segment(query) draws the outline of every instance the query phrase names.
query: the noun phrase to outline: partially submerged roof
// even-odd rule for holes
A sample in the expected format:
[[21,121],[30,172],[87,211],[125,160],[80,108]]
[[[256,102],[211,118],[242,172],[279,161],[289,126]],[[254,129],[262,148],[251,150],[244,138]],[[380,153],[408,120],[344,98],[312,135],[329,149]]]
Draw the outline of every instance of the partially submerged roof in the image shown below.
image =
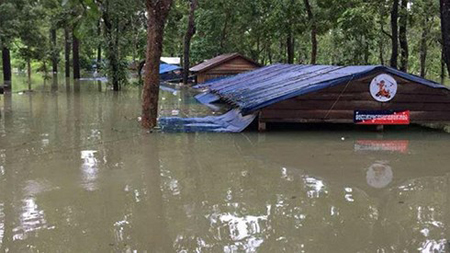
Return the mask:
[[160,64],[160,69],[159,74],[162,74],[170,72],[177,70],[180,70],[181,68],[180,66],[167,64]]
[[177,65],[180,65],[181,64],[181,60],[180,57],[162,57],[161,56],[160,61],[167,64]]
[[191,73],[192,72],[203,72],[211,69],[219,65],[237,58],[241,58],[256,66],[261,66],[261,65],[250,59],[237,53],[233,53],[231,54],[226,54],[220,55],[216,57],[205,61],[195,66],[190,68]]
[[240,108],[242,113],[246,114],[252,112],[283,100],[337,85],[342,84],[380,72],[388,73],[416,83],[428,86],[433,88],[446,89],[446,87],[438,83],[410,74],[405,73],[389,67],[379,65],[359,66],[349,66],[343,67],[339,66],[319,65],[298,65],[276,64],[203,85],[212,93],[224,100]]

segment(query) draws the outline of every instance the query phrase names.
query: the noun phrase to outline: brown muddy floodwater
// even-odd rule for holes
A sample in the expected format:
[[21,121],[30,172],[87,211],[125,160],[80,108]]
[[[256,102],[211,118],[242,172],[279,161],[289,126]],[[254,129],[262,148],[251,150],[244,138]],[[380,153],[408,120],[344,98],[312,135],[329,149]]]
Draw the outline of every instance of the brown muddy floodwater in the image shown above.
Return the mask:
[[[248,131],[237,134],[199,133],[159,133],[147,134],[141,130],[136,119],[140,113],[139,90],[130,88],[117,94],[94,82],[82,82],[76,86],[62,82],[36,86],[33,93],[14,93],[0,96],[0,252],[418,252],[444,252],[448,250],[450,237],[450,133],[417,127],[390,129],[381,134],[368,129],[312,128],[285,131],[274,130],[263,133]],[[196,103],[187,90],[177,91],[161,91],[161,113],[170,115],[173,110],[179,110],[181,115],[202,115],[210,113],[208,109]]]

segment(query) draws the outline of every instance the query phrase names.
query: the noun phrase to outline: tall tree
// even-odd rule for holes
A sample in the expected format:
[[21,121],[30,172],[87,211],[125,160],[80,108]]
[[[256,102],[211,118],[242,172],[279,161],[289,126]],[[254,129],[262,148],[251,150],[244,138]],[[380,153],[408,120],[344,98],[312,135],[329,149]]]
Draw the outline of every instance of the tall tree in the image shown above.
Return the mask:
[[422,32],[420,42],[420,75],[421,77],[425,77],[426,75],[426,62],[428,50],[428,40],[427,42],[428,35],[428,31],[429,29],[427,24],[430,18],[426,17],[422,20]]
[[443,47],[444,59],[447,66],[447,69],[450,76],[450,0],[440,0],[440,5],[441,23],[441,27],[442,39]]
[[287,35],[286,42],[287,58],[287,62],[288,64],[292,64],[294,63],[295,39],[293,35],[293,33],[292,28],[289,28]]
[[45,18],[46,14],[43,6],[39,5],[39,1],[24,1],[23,3],[18,5],[20,9],[18,31],[18,38],[20,39],[20,43],[18,46],[18,54],[26,63],[28,79],[29,89],[31,89],[31,73],[32,69],[31,63],[35,60],[44,62],[47,56],[48,50],[48,36],[46,36],[48,30],[43,28],[45,25]]
[[98,8],[94,0],[62,0],[63,9],[61,13],[65,16],[63,21],[64,27],[70,27],[70,31],[72,39],[72,54],[73,79],[79,79],[81,75],[80,48],[80,41],[86,41],[86,44],[91,41],[96,41],[96,34],[91,37],[90,40],[85,39],[88,30],[95,25],[98,20],[99,13]]
[[2,57],[3,67],[2,65],[3,71],[3,76],[5,84],[11,82],[11,64],[10,49],[5,46],[3,46],[2,49]]
[[409,53],[407,35],[408,13],[408,0],[401,0],[401,5],[399,23],[399,32],[400,54],[400,70],[406,72],[408,69],[408,63]]
[[440,80],[441,84],[444,84],[445,82],[446,73],[445,68],[446,67],[444,51],[442,47],[440,63],[441,68],[440,75]]
[[106,50],[106,54],[109,61],[110,70],[113,87],[113,91],[119,91],[120,87],[120,78],[118,73],[119,71],[119,60],[118,58],[120,53],[119,50],[119,34],[115,34],[115,30],[120,28],[118,28],[118,19],[113,20],[110,15],[110,1],[106,0],[102,9],[102,18],[104,22],[106,42],[107,45]]
[[144,128],[151,129],[157,125],[158,102],[159,94],[159,65],[163,47],[164,27],[173,2],[173,0],[146,0],[146,9],[148,14],[147,33],[147,50],[146,57],[145,76],[142,100],[142,125]]
[[3,78],[4,82],[10,85],[11,79],[11,49],[13,42],[14,38],[18,36],[18,30],[19,24],[18,20],[20,16],[20,9],[17,3],[19,1],[5,0],[0,1],[0,48],[2,52],[2,58],[3,66],[2,64],[3,74]]
[[311,56],[310,63],[312,64],[316,64],[317,52],[318,45],[317,40],[317,30],[316,23],[309,0],[304,0],[304,4],[306,9],[309,22],[311,31],[310,37],[311,35]]
[[50,29],[50,34],[51,52],[52,70],[53,74],[54,73],[58,72],[58,64],[59,52],[57,48],[57,31],[54,27]]
[[185,84],[189,83],[188,82],[190,63],[190,54],[191,40],[193,36],[195,33],[195,11],[199,2],[196,0],[189,0],[190,10],[189,9],[188,25],[186,33],[184,39],[183,62],[183,83]]
[[64,41],[65,47],[64,45],[65,71],[65,76],[66,78],[70,78],[70,58],[71,44],[70,33],[70,29],[67,25],[64,29]]
[[286,47],[287,59],[287,63],[292,64],[294,63],[295,41],[295,35],[294,31],[295,31],[296,16],[295,9],[295,5],[297,5],[295,0],[290,0],[286,5],[285,7],[287,11],[286,10],[287,17],[286,38]]
[[49,27],[49,46],[48,55],[49,56],[45,57],[50,59],[52,66],[52,72],[54,73],[58,72],[59,55],[60,53],[59,47],[57,43],[57,30],[64,24],[67,17],[64,15],[62,6],[60,0],[41,0],[41,4],[43,7],[46,14],[46,22]]
[[[101,20],[101,24],[103,24],[103,29],[100,29],[98,20],[95,21],[97,33],[99,33],[103,30],[103,37],[98,40],[98,45],[105,44],[104,50],[106,62],[106,67],[108,78],[112,84],[114,92],[120,90],[122,86],[127,83],[127,56],[134,55],[135,51],[134,46],[136,41],[135,37],[137,33],[137,27],[145,26],[140,17],[143,7],[142,1],[132,0],[122,1],[124,0],[96,0]],[[99,62],[101,58],[101,47],[97,47],[97,56]],[[136,59],[133,56],[133,62]]]
[[73,68],[73,78],[76,79],[80,79],[81,75],[80,74],[80,65],[79,46],[79,40],[76,35],[74,31],[72,33],[72,58],[73,64],[72,62]]
[[393,0],[391,12],[391,38],[392,48],[391,53],[390,66],[394,68],[397,68],[398,58],[398,12],[399,0]]
[[[97,49],[96,70],[98,71],[100,68],[102,60],[102,42],[101,40],[98,44]],[[98,22],[97,31],[98,37],[101,37],[102,33],[102,23],[100,19]]]
[[98,1],[101,3],[101,7],[102,17],[104,25],[104,30],[106,46],[106,57],[108,60],[109,72],[114,91],[119,91],[121,79],[126,78],[120,76],[120,54],[121,54],[119,46],[119,34],[118,30],[120,30],[118,17],[114,15],[114,7],[118,7],[115,1],[106,0],[104,1]]

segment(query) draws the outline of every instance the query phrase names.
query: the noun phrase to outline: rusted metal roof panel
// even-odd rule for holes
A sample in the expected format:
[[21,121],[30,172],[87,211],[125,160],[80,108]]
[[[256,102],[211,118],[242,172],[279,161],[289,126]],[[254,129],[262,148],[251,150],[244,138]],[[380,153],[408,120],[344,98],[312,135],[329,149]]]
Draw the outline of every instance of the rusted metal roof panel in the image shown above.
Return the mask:
[[237,53],[233,53],[231,54],[226,54],[220,55],[216,57],[205,61],[195,66],[190,68],[191,73],[192,72],[203,72],[213,68],[221,64],[229,61],[238,57],[240,57],[257,66],[261,66],[260,65],[252,60]]

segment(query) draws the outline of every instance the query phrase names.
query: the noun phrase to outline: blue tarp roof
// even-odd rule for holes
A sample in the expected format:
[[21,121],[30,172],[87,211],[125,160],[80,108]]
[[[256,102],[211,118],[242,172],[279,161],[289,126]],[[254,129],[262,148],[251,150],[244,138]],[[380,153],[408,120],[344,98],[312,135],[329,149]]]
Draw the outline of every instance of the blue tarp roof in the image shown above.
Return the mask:
[[159,125],[163,131],[170,132],[240,132],[244,130],[248,126],[249,126],[256,116],[256,114],[252,114],[243,116],[239,109],[232,109],[226,113],[218,116],[211,116],[191,118],[171,117],[163,117],[159,118]]
[[357,66],[345,66],[347,67],[324,65],[300,65],[276,64],[252,71],[244,73],[208,84],[203,87],[220,98],[235,105],[240,108],[243,114],[246,114],[280,101],[326,88],[341,84],[373,74],[380,72],[388,73],[405,79],[414,82],[434,88],[448,89],[446,87],[438,83],[388,67],[379,65]]
[[180,66],[167,64],[160,64],[160,69],[159,74],[162,74],[170,72],[177,70],[180,70],[181,68]]

